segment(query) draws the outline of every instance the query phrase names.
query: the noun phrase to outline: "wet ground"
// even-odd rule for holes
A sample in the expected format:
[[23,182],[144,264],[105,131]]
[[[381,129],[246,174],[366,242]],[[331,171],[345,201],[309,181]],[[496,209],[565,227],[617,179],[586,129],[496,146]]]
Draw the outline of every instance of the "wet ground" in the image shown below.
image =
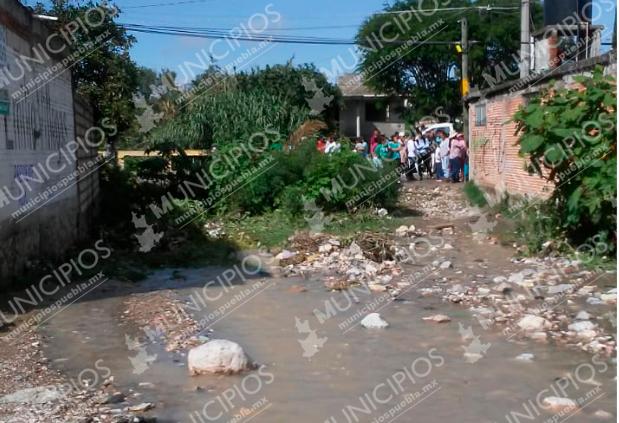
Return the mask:
[[[452,260],[453,267],[440,274],[427,273],[393,301],[388,293],[370,292],[361,287],[342,292],[328,292],[319,278],[311,275],[305,278],[281,278],[262,274],[231,286],[216,283],[202,289],[210,281],[217,281],[225,268],[168,269],[157,272],[131,290],[146,292],[170,288],[197,320],[205,319],[212,331],[201,334],[238,342],[260,366],[259,370],[237,376],[188,376],[184,352],[166,352],[161,342],[146,336],[157,328],[140,328],[123,319],[128,286],[112,283],[63,311],[44,324],[45,350],[54,365],[72,379],[101,378],[101,367],[109,368],[118,390],[138,392],[140,402],[153,402],[157,407],[149,413],[164,422],[250,421],[261,422],[475,422],[561,421],[598,422],[604,415],[599,409],[616,415],[616,367],[613,361],[559,345],[505,337],[498,328],[483,328],[466,307],[447,303],[434,296],[420,296],[418,289],[435,284],[441,277],[454,280],[508,272],[516,266],[508,260],[513,253],[510,248],[477,243],[462,228],[467,224],[460,219],[453,237],[447,240],[455,248],[434,253],[416,263],[404,267],[404,276],[413,274],[435,258]],[[567,397],[580,402],[579,412],[547,410],[541,408],[544,397]],[[358,324],[362,317],[377,310],[390,326],[382,330],[369,330]],[[423,317],[439,313],[448,315],[452,321],[440,324],[423,321]],[[411,222],[421,227],[438,224],[442,220],[411,217]],[[532,361],[516,360],[523,352],[535,355]],[[483,353],[473,360],[467,352]]]
[[[592,363],[590,354],[529,342],[509,342],[497,331],[481,331],[467,310],[430,299],[411,298],[387,304],[379,312],[391,325],[385,330],[368,330],[357,324],[341,327],[356,310],[373,300],[362,292],[357,292],[358,305],[345,293],[326,293],[320,281],[304,281],[308,292],[292,293],[287,290],[294,280],[275,280],[268,286],[258,281],[260,293],[213,325],[213,337],[233,340],[244,346],[251,357],[265,367],[260,375],[245,381],[243,376],[207,376],[189,377],[183,355],[166,353],[156,342],[146,344],[147,355],[157,357],[138,375],[129,357],[138,355],[127,347],[125,336],[141,336],[138,329],[120,325],[118,318],[122,297],[95,299],[75,305],[49,322],[44,330],[48,343],[48,354],[69,377],[77,379],[84,370],[93,368],[95,362],[110,368],[118,388],[125,390],[132,388],[143,394],[143,400],[157,403],[156,414],[161,421],[202,421],[190,413],[200,412],[210,399],[218,402],[208,404],[203,420],[224,412],[219,421],[226,421],[266,397],[265,405],[253,412],[256,421],[329,421],[347,421],[352,412],[343,410],[350,406],[363,408],[363,399],[373,413],[369,416],[357,410],[358,421],[368,421],[393,407],[407,394],[421,392],[423,397],[413,402],[403,421],[446,421],[477,422],[508,421],[505,415],[513,411],[524,413],[529,401],[535,401],[539,391],[557,389],[557,378],[573,374],[584,363],[588,363],[579,377],[566,386],[567,396],[573,398],[593,392],[595,399],[575,421],[599,421],[588,415],[598,409],[615,410],[615,367]],[[470,342],[462,339],[458,323],[477,331],[481,342],[489,345],[486,355],[475,363],[468,363],[463,354]],[[318,341],[325,340],[310,359],[305,357],[302,342],[312,333],[300,333],[296,325],[297,318],[314,330]],[[438,312],[445,313],[453,319],[450,323],[437,324],[421,321],[423,317]],[[315,308],[327,313],[326,300],[338,314],[321,324],[314,314]],[[214,274],[197,270],[184,272],[191,281],[201,282]],[[516,356],[526,352],[536,355],[532,363],[515,360]],[[181,288],[176,291],[181,297],[191,295],[193,288]],[[152,383],[155,387],[149,390],[139,386],[140,381]],[[405,367],[413,370],[402,381],[400,372]],[[435,380],[437,385],[423,394],[423,388]],[[235,397],[224,400],[222,395],[232,389]],[[592,379],[601,384],[597,393],[595,384],[583,383]],[[550,417],[548,413],[540,411],[542,417]],[[227,293],[242,289],[239,285]],[[392,396],[392,401],[378,402]],[[162,282],[161,287],[173,284]]]

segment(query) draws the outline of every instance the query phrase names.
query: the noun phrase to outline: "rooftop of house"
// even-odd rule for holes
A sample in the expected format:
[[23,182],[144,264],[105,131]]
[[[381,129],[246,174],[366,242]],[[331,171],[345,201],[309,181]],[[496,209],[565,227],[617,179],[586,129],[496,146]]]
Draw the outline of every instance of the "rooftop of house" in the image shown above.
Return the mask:
[[364,84],[362,74],[345,74],[338,77],[337,84],[342,93],[343,97],[383,97],[387,95],[385,94],[378,93]]

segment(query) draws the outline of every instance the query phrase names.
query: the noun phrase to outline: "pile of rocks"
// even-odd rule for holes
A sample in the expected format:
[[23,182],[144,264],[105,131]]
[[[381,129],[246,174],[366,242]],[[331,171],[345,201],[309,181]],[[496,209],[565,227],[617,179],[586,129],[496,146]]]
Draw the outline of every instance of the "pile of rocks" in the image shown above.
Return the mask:
[[[96,422],[116,423],[125,422],[156,422],[156,417],[146,417],[143,413],[146,409],[130,405],[138,401],[138,394],[130,390],[126,394],[118,391],[114,384],[114,380],[112,376],[95,386],[86,387],[78,386],[74,381],[69,382],[57,371],[53,369],[48,359],[44,357],[41,349],[45,341],[38,333],[28,332],[11,343],[3,346],[2,355],[3,360],[0,364],[0,392],[7,393],[0,396],[0,421],[32,423],[65,422],[77,423]],[[149,408],[155,407],[151,403]]]
[[426,216],[430,216],[434,218],[439,218],[450,219],[468,216],[470,213],[470,209],[460,190],[453,189],[453,187],[446,185],[434,187],[430,187],[424,184],[408,184],[401,195],[400,201],[406,204]]
[[126,308],[121,317],[124,322],[142,328],[143,332],[137,336],[145,338],[149,342],[158,342],[165,343],[166,351],[176,351],[185,350],[208,340],[205,336],[199,337],[200,329],[198,324],[185,310],[182,303],[171,290],[165,290],[142,294],[135,294],[128,297],[124,303]]
[[[423,295],[440,295],[445,301],[467,305],[483,326],[499,325],[508,338],[525,337],[540,341],[554,340],[554,342],[576,347],[591,353],[601,353],[612,355],[616,349],[616,341],[608,329],[614,330],[616,317],[612,310],[616,302],[616,288],[603,290],[595,283],[601,274],[582,269],[578,260],[546,259],[514,259],[512,262],[526,266],[524,269],[504,276],[500,275],[489,279],[479,275],[468,284],[436,284],[429,288],[423,288],[418,291]],[[599,312],[586,312],[585,307],[599,306]]]
[[[283,265],[283,275],[288,277],[309,274],[317,274],[323,277],[328,289],[344,289],[355,284],[366,283],[372,289],[376,291],[383,291],[391,288],[390,283],[394,277],[402,272],[395,260],[386,260],[379,262],[372,260],[367,256],[374,256],[375,252],[367,252],[357,242],[353,241],[345,248],[338,239],[329,238],[320,243],[315,244],[314,250],[296,251],[284,250],[275,257]],[[290,263],[290,259],[303,253],[303,260],[296,264]]]

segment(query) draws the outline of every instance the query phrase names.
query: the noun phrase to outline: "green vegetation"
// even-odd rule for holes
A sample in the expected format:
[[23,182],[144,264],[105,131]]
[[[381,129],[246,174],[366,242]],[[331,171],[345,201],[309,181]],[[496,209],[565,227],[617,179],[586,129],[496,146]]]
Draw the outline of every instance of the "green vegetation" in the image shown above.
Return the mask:
[[487,201],[482,190],[472,181],[467,181],[464,185],[463,189],[464,193],[469,201],[473,206],[480,207],[484,207],[488,205]]
[[580,244],[594,236],[601,242],[608,244],[611,251],[616,248],[616,177],[617,160],[616,155],[617,124],[616,115],[616,81],[610,76],[604,76],[601,68],[597,68],[591,77],[575,77],[576,82],[580,84],[580,89],[556,88],[552,87],[530,101],[526,107],[522,107],[514,116],[520,135],[520,154],[528,159],[527,170],[555,183],[556,187],[547,203],[538,208],[540,224],[556,237],[565,236],[575,244]]
[[[225,260],[238,245],[232,243],[221,248],[221,254],[210,252],[220,241],[209,233],[211,221],[222,221],[227,235],[243,246],[280,246],[296,231],[310,230],[316,217],[325,216],[325,230],[345,233],[378,226],[379,222],[364,211],[377,207],[395,206],[399,184],[394,182],[399,177],[395,163],[388,163],[380,170],[351,149],[350,140],[340,139],[341,149],[338,153],[324,154],[316,149],[317,134],[328,132],[330,105],[319,115],[314,115],[308,104],[305,88],[318,88],[329,98],[337,99],[337,89],[312,67],[286,65],[273,67],[233,76],[226,76],[212,69],[196,81],[195,88],[177,107],[174,112],[145,137],[152,157],[126,160],[125,169],[107,168],[102,179],[103,203],[111,204],[110,215],[105,217],[105,226],[121,248],[131,251],[137,250],[135,219],[143,217],[155,233],[166,234],[149,255],[153,263],[176,265],[183,261],[198,262],[204,259]],[[187,157],[186,148],[200,148],[209,151],[204,157]],[[146,81],[161,78],[146,72]],[[349,209],[354,209],[359,215],[348,216]]]
[[[65,33],[68,24],[78,19],[82,22],[90,22],[94,20],[85,18],[89,10],[97,8],[104,19],[99,25],[88,25],[86,30],[72,31],[74,41],[69,44],[65,52],[80,58],[76,65],[71,67],[72,80],[77,92],[87,98],[93,107],[95,125],[101,126],[104,121],[116,127],[116,134],[108,139],[112,144],[128,130],[135,125],[133,95],[138,86],[138,68],[130,58],[129,51],[136,39],[128,34],[124,28],[116,23],[114,19],[118,17],[119,10],[114,7],[89,0],[72,3],[67,0],[52,0],[44,3],[39,2],[34,7],[35,12],[59,17],[57,21],[46,23],[59,33]],[[92,11],[89,16],[94,16]]]
[[[405,111],[410,121],[415,122],[424,116],[435,116],[439,118],[454,118],[461,115],[461,95],[459,70],[461,66],[461,58],[453,44],[438,45],[434,42],[454,42],[461,39],[461,28],[460,19],[464,16],[468,19],[469,39],[478,41],[469,48],[469,72],[470,84],[483,88],[519,77],[520,23],[520,14],[498,10],[469,12],[451,11],[433,11],[439,5],[451,8],[474,6],[478,4],[469,0],[452,0],[448,2],[431,2],[420,0],[400,0],[386,3],[384,11],[389,12],[409,10],[414,12],[396,14],[390,13],[373,15],[364,22],[356,36],[358,44],[365,47],[359,68],[368,76],[366,83],[380,92],[404,94],[413,102],[414,108]],[[531,7],[533,25],[542,25],[542,10],[540,1],[533,1]],[[491,3],[495,6],[514,6],[513,0],[496,0]],[[382,39],[396,40],[392,43],[380,43],[374,35],[379,33]],[[410,40],[419,40],[422,44],[410,46],[401,45]]]
[[[242,219],[235,219],[225,218],[222,222],[226,232],[244,247],[252,248],[258,246],[263,246],[269,248],[283,247],[290,236],[298,232],[309,230],[308,221],[303,217],[293,217],[279,210],[257,216],[249,216]],[[343,212],[336,212],[327,216],[328,220],[321,232],[339,237],[345,242],[364,232],[376,232],[387,233],[404,224],[409,224],[409,218],[382,218],[370,212],[351,214]]]

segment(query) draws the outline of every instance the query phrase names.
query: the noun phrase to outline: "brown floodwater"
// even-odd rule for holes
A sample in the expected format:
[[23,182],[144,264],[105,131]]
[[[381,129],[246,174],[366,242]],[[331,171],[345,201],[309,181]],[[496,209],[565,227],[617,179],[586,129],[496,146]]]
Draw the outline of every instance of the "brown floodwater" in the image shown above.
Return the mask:
[[[48,358],[72,380],[92,379],[95,385],[109,372],[114,376],[115,386],[127,393],[132,389],[140,395],[131,402],[156,402],[153,412],[161,422],[383,422],[508,422],[552,421],[597,422],[594,412],[601,409],[616,414],[616,365],[608,360],[593,360],[591,355],[561,346],[508,339],[497,329],[484,329],[466,308],[441,302],[437,298],[419,296],[415,289],[403,294],[399,301],[389,301],[382,293],[371,293],[359,288],[351,292],[327,292],[319,279],[279,279],[263,276],[232,286],[209,286],[207,307],[192,307],[195,319],[207,318],[212,330],[209,336],[237,341],[261,368],[238,376],[188,376],[185,355],[166,352],[159,342],[147,342],[141,350],[128,348],[127,338],[146,339],[144,330],[124,323],[121,318],[127,288],[112,283],[58,314],[42,327]],[[182,301],[194,300],[206,282],[216,279],[225,269],[215,267],[199,269],[179,269],[186,280],[172,279],[173,268],[159,271],[137,286],[137,290],[173,289]],[[582,401],[582,410],[570,417],[569,413],[558,415],[540,408],[543,397],[563,396]],[[359,320],[375,308],[390,325],[384,330],[369,330],[358,325]],[[438,313],[449,315],[452,321],[440,324],[422,321],[422,317]],[[524,352],[536,356],[529,362],[514,359]],[[304,285],[307,292],[290,292],[291,285]],[[481,355],[464,355],[467,350]],[[215,315],[220,306],[223,314]]]

